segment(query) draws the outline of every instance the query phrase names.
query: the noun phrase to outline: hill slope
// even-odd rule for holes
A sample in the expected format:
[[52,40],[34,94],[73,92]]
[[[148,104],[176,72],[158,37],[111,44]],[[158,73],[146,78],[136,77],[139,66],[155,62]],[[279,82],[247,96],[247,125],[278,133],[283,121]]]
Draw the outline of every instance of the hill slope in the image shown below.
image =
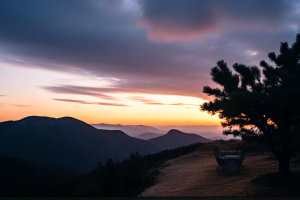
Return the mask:
[[[166,162],[160,171],[161,171],[156,180],[156,184],[140,194],[141,197],[223,197],[228,196],[232,197],[238,196],[243,197],[247,196],[268,197],[283,197],[287,196],[296,197],[300,197],[299,183],[300,185],[300,164],[295,163],[291,163],[291,176],[287,179],[280,180],[277,175],[278,169],[278,163],[274,156],[270,153],[266,147],[262,149],[258,146],[247,145],[241,141],[234,141],[225,143],[215,142],[204,145],[192,153]],[[240,171],[235,173],[230,173],[217,170],[219,169],[213,151],[213,146],[219,146],[230,149],[238,149],[238,147],[243,146],[248,150]]]
[[140,139],[147,140],[158,137],[163,136],[163,134],[151,133],[144,133],[136,136],[135,137]]
[[149,132],[152,133],[162,134],[163,132],[163,131],[156,128],[150,126],[138,125],[121,125],[119,124],[115,125],[111,124],[107,124],[101,123],[103,124],[90,124],[94,127],[98,129],[115,130],[120,130],[131,136],[135,137],[138,135]]
[[33,196],[31,195],[40,196],[54,196],[71,195],[70,191],[72,186],[70,183],[73,183],[76,178],[82,175],[82,172],[73,169],[69,169],[61,167],[50,165],[42,164],[30,161],[15,158],[3,155],[0,154],[0,196]]
[[155,138],[148,140],[146,141],[148,141],[162,149],[172,149],[178,147],[187,145],[195,143],[204,143],[211,142],[211,140],[205,138],[195,134],[189,134],[173,129],[172,129],[165,135]]
[[72,167],[85,171],[91,170],[95,168],[98,161],[104,161],[109,158],[121,160],[128,157],[132,153],[139,152],[143,155],[160,151],[160,148],[146,141],[131,137],[120,131],[99,130],[79,120],[70,117],[58,118],[58,119],[46,117],[28,117],[21,120],[4,122],[0,123],[0,153],[23,159],[44,163],[52,164],[61,166]]

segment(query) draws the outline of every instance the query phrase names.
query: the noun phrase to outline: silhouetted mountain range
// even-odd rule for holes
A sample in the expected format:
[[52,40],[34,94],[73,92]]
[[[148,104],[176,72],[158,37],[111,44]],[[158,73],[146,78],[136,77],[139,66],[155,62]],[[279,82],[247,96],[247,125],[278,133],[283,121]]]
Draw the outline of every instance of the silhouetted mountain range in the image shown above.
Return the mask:
[[227,140],[233,137],[231,136],[226,136],[222,134],[223,129],[221,126],[217,125],[194,125],[178,126],[172,125],[174,126],[160,126],[156,127],[140,125],[127,125],[115,124],[117,125],[101,123],[103,124],[90,124],[96,128],[100,129],[113,130],[120,130],[126,133],[126,134],[136,138],[148,140],[156,137],[164,135],[167,132],[172,129],[175,129],[181,131],[185,133],[189,133],[196,134],[203,137],[208,138],[212,138],[212,140],[218,139],[222,139]]
[[118,125],[108,124],[103,123],[101,124],[90,124],[93,126],[98,129],[115,130],[120,130],[124,132],[128,135],[135,137],[141,134],[146,133],[152,133],[161,134],[165,133],[165,132],[161,130],[150,126],[138,125],[126,125],[116,124]]
[[0,197],[7,196],[61,196],[66,194],[71,196],[71,193],[67,193],[72,189],[69,187],[73,186],[69,183],[74,183],[78,176],[82,176],[82,172],[75,169],[66,168],[52,165],[38,163],[36,162],[20,159],[0,154]]
[[9,121],[0,123],[0,153],[18,158],[44,163],[76,168],[84,171],[88,171],[94,169],[98,161],[102,162],[109,158],[121,160],[130,156],[131,153],[138,152],[143,155],[159,152],[161,149],[149,142],[131,137],[121,131],[99,130],[86,123],[70,117],[57,118],[41,117],[32,116],[34,117],[27,117],[18,121]]
[[144,133],[136,136],[135,137],[140,139],[147,140],[158,137],[162,136],[164,134],[150,133]]
[[151,139],[147,140],[148,141],[162,149],[171,149],[195,143],[204,143],[211,142],[211,140],[205,138],[195,134],[190,134],[182,132],[178,130],[172,129],[165,135]]
[[222,134],[223,130],[222,126],[220,125],[189,125],[181,126],[174,125],[170,126],[161,126],[155,127],[166,132],[172,129],[180,130],[181,131],[185,133],[191,133],[199,135],[206,138],[219,137],[225,138],[228,139],[232,138],[232,136],[226,136]]

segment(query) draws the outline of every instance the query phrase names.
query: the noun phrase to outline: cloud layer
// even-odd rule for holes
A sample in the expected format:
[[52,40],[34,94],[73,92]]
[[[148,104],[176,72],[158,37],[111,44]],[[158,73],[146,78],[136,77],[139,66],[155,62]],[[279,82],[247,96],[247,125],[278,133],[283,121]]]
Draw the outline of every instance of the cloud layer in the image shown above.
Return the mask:
[[193,0],[186,1],[178,0],[167,0],[163,1],[157,0],[142,0],[140,1],[143,13],[143,23],[150,28],[149,35],[150,39],[167,41],[178,40],[184,40],[188,38],[192,38],[229,32],[233,30],[255,30],[260,29],[264,31],[272,31],[281,29],[283,24],[290,18],[289,13],[293,8],[294,5],[291,2],[279,0],[273,1],[263,1],[257,0],[245,1],[225,0],[227,1],[213,0],[201,0],[203,1]]
[[131,100],[141,102],[145,104],[152,105],[162,105],[177,106],[198,106],[200,105],[194,104],[178,103],[170,103],[172,104],[158,102],[156,101],[141,97],[135,96],[130,97],[132,98],[128,98]]
[[77,103],[82,104],[88,104],[97,105],[112,106],[116,106],[127,107],[127,105],[123,104],[110,103],[100,102],[90,102],[78,100],[68,99],[53,99],[53,100],[65,102]]
[[98,77],[109,77],[121,80],[109,87],[86,87],[78,85],[59,84],[42,86],[44,90],[59,94],[77,94],[97,97],[109,101],[119,101],[109,94],[117,93],[148,94],[163,94],[180,95],[205,98],[202,93],[202,86],[211,84],[209,74],[210,69],[218,60],[223,59],[232,64],[236,62],[248,64],[257,64],[261,59],[265,59],[268,52],[277,50],[280,42],[287,41],[292,42],[300,28],[299,20],[300,14],[300,3],[296,0],[286,1],[282,0],[270,1],[241,1],[191,0],[187,1],[179,0],[145,0],[141,1],[129,0],[84,0],[53,0],[49,1],[31,0],[26,1],[10,0],[0,1],[0,61],[6,62],[25,67],[33,67],[62,72],[73,73],[85,76],[89,74]]

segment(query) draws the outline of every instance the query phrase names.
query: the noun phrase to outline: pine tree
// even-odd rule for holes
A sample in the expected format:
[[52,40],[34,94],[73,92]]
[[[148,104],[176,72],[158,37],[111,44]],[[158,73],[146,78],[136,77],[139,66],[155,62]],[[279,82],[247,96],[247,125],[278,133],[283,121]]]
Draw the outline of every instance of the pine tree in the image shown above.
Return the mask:
[[[240,136],[244,139],[258,137],[264,140],[279,163],[279,172],[280,176],[287,176],[290,172],[290,162],[291,156],[294,150],[291,144],[293,128],[300,122],[300,34],[297,34],[296,41],[290,48],[287,42],[281,43],[279,56],[272,52],[268,54],[269,59],[276,65],[272,66],[264,61],[260,61],[261,72],[260,68],[253,66],[248,66],[237,63],[233,65],[234,73],[228,68],[226,63],[222,60],[217,62],[217,66],[213,67],[210,74],[214,82],[221,86],[221,88],[212,88],[206,85],[203,89],[203,92],[210,96],[215,97],[212,101],[201,104],[201,111],[206,111],[213,115],[218,114],[222,125],[226,129],[222,134],[229,135]],[[295,137],[300,137],[299,131]]]

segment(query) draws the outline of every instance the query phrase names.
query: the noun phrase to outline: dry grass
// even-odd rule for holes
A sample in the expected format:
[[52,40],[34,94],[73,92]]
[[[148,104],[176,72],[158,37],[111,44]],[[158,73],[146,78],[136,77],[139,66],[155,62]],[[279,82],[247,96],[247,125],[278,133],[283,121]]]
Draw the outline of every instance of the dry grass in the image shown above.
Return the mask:
[[267,152],[263,152],[259,154],[256,152],[247,152],[243,165],[240,171],[236,173],[219,172],[217,168],[218,166],[215,160],[212,149],[214,145],[217,145],[233,149],[243,144],[241,141],[232,141],[234,142],[223,144],[217,143],[205,145],[193,153],[179,158],[167,161],[164,167],[160,170],[161,172],[157,179],[157,183],[153,186],[145,190],[140,196],[161,197],[177,197],[214,196],[300,196],[300,190],[296,188],[300,185],[300,164],[291,164],[291,169],[295,177],[291,176],[291,180],[282,181],[278,181],[276,174],[278,170],[278,163],[271,154]]

